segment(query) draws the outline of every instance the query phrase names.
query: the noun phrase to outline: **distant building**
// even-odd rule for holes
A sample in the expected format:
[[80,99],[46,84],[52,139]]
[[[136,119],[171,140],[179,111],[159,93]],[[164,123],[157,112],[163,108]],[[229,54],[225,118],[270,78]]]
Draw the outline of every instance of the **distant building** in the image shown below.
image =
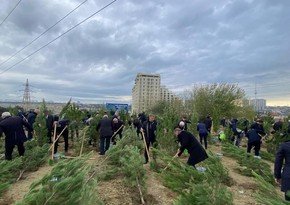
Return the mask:
[[266,106],[266,100],[264,99],[252,99],[254,100],[250,100],[250,105],[253,106],[254,110],[257,112],[261,112],[265,110]]
[[171,103],[177,100],[178,98],[174,93],[164,86],[161,86],[160,89],[160,100],[163,101]]
[[171,103],[178,98],[177,97],[177,96],[167,88],[165,86],[161,86],[161,78],[159,74],[148,74],[138,73],[135,80],[135,84],[132,90],[132,113],[139,113],[143,111],[146,111],[156,104],[161,101],[163,101]]
[[132,113],[139,113],[147,110],[151,107],[156,104],[156,103],[160,98],[160,83],[161,79],[159,74],[146,74],[138,73],[135,80],[135,84],[132,90]]

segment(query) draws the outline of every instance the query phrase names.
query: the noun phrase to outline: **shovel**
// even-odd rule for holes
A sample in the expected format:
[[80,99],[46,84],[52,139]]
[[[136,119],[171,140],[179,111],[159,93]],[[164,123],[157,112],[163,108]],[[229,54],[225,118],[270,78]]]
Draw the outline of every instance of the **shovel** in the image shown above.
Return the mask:
[[164,172],[172,162],[172,160],[176,158],[177,156],[178,158],[179,149],[177,152],[172,158],[167,165],[163,170]]
[[[54,160],[54,147],[56,135],[56,126],[57,126],[55,122],[54,127],[53,137],[52,152],[51,159],[49,159],[49,165],[52,166],[53,166],[54,162],[53,158]],[[49,148],[48,152],[50,150]]]
[[148,156],[148,162],[150,162],[149,150],[148,149],[145,137],[144,138],[144,134],[145,133],[141,132],[144,144],[147,156]]
[[119,129],[118,127],[118,130],[115,132],[114,133],[111,138],[111,144],[113,144],[113,139],[116,135],[121,129],[122,127],[123,129],[124,125],[121,125]]

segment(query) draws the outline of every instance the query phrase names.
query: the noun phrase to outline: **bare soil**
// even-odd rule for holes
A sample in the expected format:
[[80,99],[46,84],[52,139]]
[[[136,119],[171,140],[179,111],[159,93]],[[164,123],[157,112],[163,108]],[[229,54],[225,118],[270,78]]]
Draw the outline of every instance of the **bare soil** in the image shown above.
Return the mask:
[[[132,205],[141,204],[140,195],[139,191],[131,189],[123,185],[123,179],[120,177],[112,180],[99,182],[97,190],[98,197],[104,201],[106,205]],[[222,164],[229,170],[229,174],[235,184],[228,188],[233,194],[235,205],[259,205],[254,198],[254,193],[257,187],[257,186],[252,178],[238,174],[235,170],[239,165],[234,159],[223,156],[221,158]],[[143,197],[147,205],[167,205],[172,204],[175,199],[177,199],[178,195],[167,188],[163,186],[156,173],[151,171],[148,164],[144,165],[147,172],[147,177],[146,184],[147,190]],[[0,199],[0,205],[10,205],[22,199],[29,190],[30,185],[34,182],[39,180],[51,171],[52,167],[47,163],[36,171],[29,173],[25,173],[19,181],[12,184],[8,191]],[[94,151],[96,160],[89,161],[96,164],[96,168],[104,162],[105,158],[103,156],[99,156],[96,151]],[[210,145],[208,150],[214,153],[221,153],[221,147],[217,145]],[[283,197],[282,192],[280,197]],[[279,191],[278,186],[277,189]]]

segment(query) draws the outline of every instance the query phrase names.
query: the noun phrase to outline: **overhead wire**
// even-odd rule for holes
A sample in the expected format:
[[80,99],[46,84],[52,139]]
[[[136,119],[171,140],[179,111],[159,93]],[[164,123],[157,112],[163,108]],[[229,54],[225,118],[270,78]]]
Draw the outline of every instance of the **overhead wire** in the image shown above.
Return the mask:
[[2,25],[13,12],[15,10],[22,0],[19,0],[15,6],[14,7],[9,13],[3,20],[0,24],[1,27]]
[[64,16],[51,26],[48,28],[38,36],[35,38],[30,42],[22,48],[16,52],[8,58],[2,62],[0,63],[0,67],[15,56],[19,53],[25,49],[41,37],[62,21],[67,17],[81,6],[86,2],[89,0],[86,0],[84,1],[68,13]]
[[97,14],[105,9],[111,5],[118,0],[114,0],[112,1],[100,9],[89,16],[72,27],[63,33],[61,34],[57,37],[45,44],[39,48],[22,59],[6,69],[1,72],[0,71],[0,75],[8,71],[17,65],[24,61],[38,52],[52,43],[63,36],[68,33],[75,28],[83,23]]

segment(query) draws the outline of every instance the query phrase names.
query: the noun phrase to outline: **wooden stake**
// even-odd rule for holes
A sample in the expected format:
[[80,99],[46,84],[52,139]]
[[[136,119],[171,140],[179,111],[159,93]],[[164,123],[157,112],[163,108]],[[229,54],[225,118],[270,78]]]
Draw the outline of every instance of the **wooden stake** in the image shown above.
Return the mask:
[[138,187],[140,195],[142,205],[143,204],[145,204],[145,203],[142,191],[140,185],[139,181],[137,176],[136,175],[136,180]]
[[176,158],[178,156],[179,150],[177,152],[172,158],[167,165],[163,170],[164,172],[172,162],[172,160]]
[[56,132],[57,125],[58,124],[54,123],[54,129],[53,138],[53,142],[51,148],[49,148],[48,152],[52,147],[52,153],[51,160],[53,160],[54,152],[54,146],[55,142]]
[[111,138],[111,144],[113,141],[112,140],[114,136],[115,138],[115,136],[119,131],[123,126],[124,128],[124,125],[121,125],[119,129],[118,127],[118,130],[115,132],[114,133]]
[[54,150],[54,145],[56,142],[60,137],[64,131],[68,126],[66,125],[59,135],[58,135],[56,139],[55,138],[56,132],[56,128],[55,126],[54,140],[48,151],[50,151],[53,147],[53,152]]
[[[148,156],[148,162],[150,162],[149,150],[148,149],[145,137],[143,132],[141,132],[142,134],[142,136],[145,148],[147,156]],[[150,142],[149,141],[149,143],[150,143]]]
[[83,148],[84,140],[86,133],[87,129],[88,131],[88,126],[87,126],[84,131],[84,134],[83,134],[81,147],[79,156],[83,155],[82,154]]

